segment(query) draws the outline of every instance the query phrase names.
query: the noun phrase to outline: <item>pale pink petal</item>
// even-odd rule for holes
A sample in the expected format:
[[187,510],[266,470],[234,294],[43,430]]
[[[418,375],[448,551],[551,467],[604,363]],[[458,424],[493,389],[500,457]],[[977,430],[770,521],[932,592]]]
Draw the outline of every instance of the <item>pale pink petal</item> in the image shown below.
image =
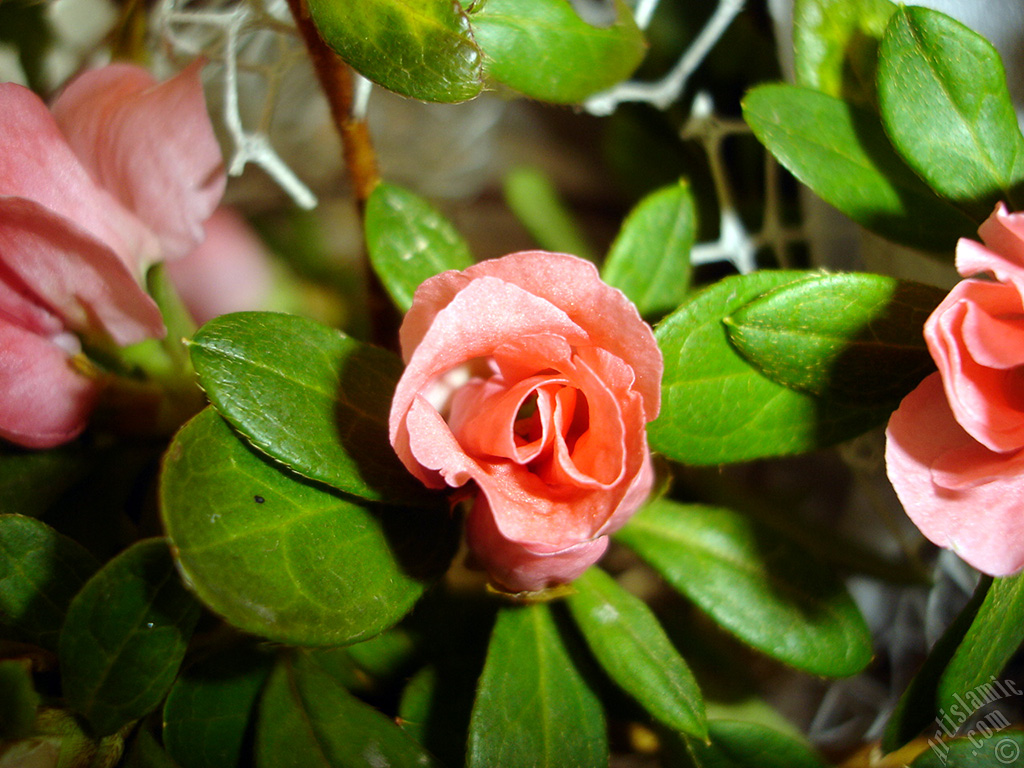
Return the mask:
[[1024,274],[1024,214],[1018,213],[1010,213],[1004,203],[1000,202],[989,217],[981,225],[978,230],[983,242],[994,252],[1015,265],[1020,271],[1018,275]]
[[203,62],[198,60],[176,76],[159,85],[144,68],[118,63],[84,73],[70,84],[55,103],[53,114],[73,149],[98,182],[145,222],[160,238],[163,259],[181,258],[195,248],[203,238],[203,223],[210,217],[222,197],[226,181],[221,155],[206,108],[200,78]]
[[[967,562],[985,573],[997,576],[1010,575],[1024,567],[1024,485],[1024,452],[997,454],[981,447],[957,423],[947,403],[939,374],[932,374],[906,397],[890,420],[887,432],[886,460],[888,476],[907,514],[924,535],[939,546],[951,549]],[[960,462],[965,481],[957,482],[952,476],[957,471],[953,462]]]
[[482,277],[492,277],[521,287],[528,293],[564,310],[575,324],[588,334],[590,344],[606,350],[626,362],[637,373],[636,389],[643,395],[648,421],[656,418],[660,404],[660,389],[662,358],[652,331],[622,292],[603,283],[593,263],[571,255],[534,251],[526,251],[479,263],[462,272],[445,272],[426,281],[418,289],[401,331],[402,350],[407,362],[432,324],[435,315],[446,307],[469,283]]
[[165,333],[160,312],[153,301],[140,287],[121,260],[104,244],[62,217],[32,201],[18,198],[0,198],[0,261],[42,305],[61,317],[67,327],[85,333],[105,332],[119,345],[130,344]]
[[0,83],[0,198],[23,198],[31,200],[65,218],[109,247],[137,277],[141,276],[141,263],[152,261],[159,253],[159,245],[151,231],[118,203],[116,199],[98,186],[67,143],[50,113],[40,99],[29,90],[11,83]]
[[466,521],[467,545],[481,567],[485,568],[492,579],[510,592],[537,591],[573,580],[601,558],[608,546],[608,538],[603,536],[558,550],[543,552],[534,551],[504,537],[496,526],[485,497],[479,497]]
[[67,354],[49,340],[12,324],[0,317],[0,437],[25,447],[40,449],[53,447],[74,439],[84,428],[100,389],[98,383],[76,372]]
[[205,225],[206,237],[197,248],[183,258],[167,264],[167,271],[179,294],[197,322],[201,324],[217,316],[237,311],[266,309],[273,287],[273,277],[269,254],[261,241],[242,216],[231,209],[221,207],[217,209]]

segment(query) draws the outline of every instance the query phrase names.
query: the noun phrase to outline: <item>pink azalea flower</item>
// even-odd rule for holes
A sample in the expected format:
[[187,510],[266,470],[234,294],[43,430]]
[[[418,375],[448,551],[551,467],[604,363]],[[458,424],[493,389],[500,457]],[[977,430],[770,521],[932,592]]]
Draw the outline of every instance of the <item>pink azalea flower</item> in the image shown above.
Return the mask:
[[977,569],[998,577],[1024,569],[1024,385],[1024,214],[1009,213],[1001,203],[979,229],[984,245],[968,240],[959,241],[955,265],[966,279],[957,284],[925,323],[925,338],[939,370],[905,398],[888,425],[886,457],[888,475],[908,515],[931,541],[953,550]]
[[622,526],[649,494],[653,478],[645,427],[659,412],[663,362],[651,330],[622,293],[602,283],[593,264],[572,256],[535,251],[518,253],[430,278],[419,287],[401,329],[401,345],[407,368],[395,391],[390,418],[391,443],[408,469],[429,487],[462,486],[472,481],[479,490],[467,520],[467,539],[472,555],[498,585],[512,592],[535,591],[573,580],[605,552],[608,534]]
[[51,111],[29,90],[11,83],[0,84],[0,436],[27,447],[44,448],[67,442],[81,432],[98,395],[101,384],[73,363],[81,338],[107,340],[123,346],[165,333],[159,310],[139,284],[146,268],[155,261],[183,256],[202,240],[203,225],[222,195],[225,181],[220,154],[205,108],[197,64],[158,85],[146,71],[131,65],[113,65],[81,75],[64,91]]

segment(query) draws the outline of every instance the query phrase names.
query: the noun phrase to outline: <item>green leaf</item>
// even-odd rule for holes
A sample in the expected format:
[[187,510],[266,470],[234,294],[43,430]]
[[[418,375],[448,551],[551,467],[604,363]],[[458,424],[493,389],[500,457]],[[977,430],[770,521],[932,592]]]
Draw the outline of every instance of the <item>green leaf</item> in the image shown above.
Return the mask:
[[66,491],[86,476],[93,463],[94,458],[79,441],[55,449],[45,450],[24,450],[12,445],[0,445],[0,509],[5,514],[18,514],[39,517],[49,511]]
[[661,415],[648,427],[651,447],[677,461],[699,465],[710,465],[805,452],[853,437],[885,419],[891,410],[879,406],[853,407],[792,390],[765,377],[738,353],[729,341],[723,320],[757,297],[773,289],[813,277],[817,274],[787,271],[762,271],[750,275],[729,277],[696,294],[658,326],[655,333],[664,356],[663,398]]
[[921,7],[903,7],[892,16],[882,41],[878,71],[878,89],[883,124],[895,147],[915,171],[942,196],[954,202],[980,221],[990,214],[996,202],[1003,200],[1018,209],[1024,202],[1024,143],[1006,83],[1006,75],[996,49],[984,38],[946,15]]
[[181,768],[178,764],[170,757],[147,727],[143,727],[138,729],[124,760],[124,768]]
[[688,182],[682,181],[649,193],[629,214],[613,244],[602,269],[602,278],[608,284],[621,290],[636,304],[641,314],[646,317],[661,316],[674,309],[683,301],[689,291],[691,275],[690,253],[694,243],[697,225],[695,204]]
[[519,167],[510,171],[504,179],[504,196],[510,208],[540,246],[549,251],[572,254],[593,261],[593,255],[571,214],[551,181],[543,171],[530,167]]
[[7,741],[26,737],[31,733],[40,701],[40,695],[35,691],[29,665],[17,659],[0,660],[0,745]]
[[301,479],[256,453],[210,408],[183,427],[170,447],[164,467],[161,490],[163,521],[185,579],[205,604],[238,628],[288,644],[335,645],[356,642],[381,632],[404,616],[452,556],[453,527],[444,511],[366,506]]
[[11,0],[0,3],[0,43],[16,46],[20,65],[25,73],[28,84],[37,93],[44,94],[48,89],[47,83],[46,58],[54,40],[54,34],[45,5],[29,0]]
[[983,576],[969,601],[930,649],[928,655],[910,683],[906,686],[887,723],[881,743],[884,752],[892,752],[909,742],[923,730],[933,725],[937,707],[937,691],[943,673],[962,642],[987,594],[993,580],[989,577]]
[[803,741],[759,723],[735,720],[712,718],[708,723],[710,734],[710,743],[705,744],[693,739],[687,739],[685,744],[677,745],[670,742],[669,748],[673,750],[685,750],[678,761],[694,768],[827,768],[822,759]]
[[252,721],[260,691],[271,669],[273,656],[250,647],[232,647],[213,655],[183,671],[169,693],[163,709],[163,742],[169,754],[183,768],[232,768],[241,764],[245,738]]
[[624,80],[637,68],[645,53],[645,42],[628,6],[623,0],[615,0],[616,20],[607,27],[596,27],[582,20],[567,0],[487,0],[471,17],[476,40],[484,52],[486,74],[496,81],[535,99],[560,103],[577,103]]
[[1001,682],[996,679],[1024,640],[1024,573],[1011,577],[994,579],[974,619],[941,677],[937,692],[937,703],[940,710],[952,713],[954,705],[976,711],[994,697],[1019,694],[1000,691]]
[[430,495],[405,469],[388,442],[388,418],[391,398],[402,371],[402,362],[392,353],[367,345],[303,317],[267,312],[243,312],[221,316],[204,325],[190,345],[193,362],[213,406],[256,448],[303,476],[367,500],[429,503]]
[[371,264],[398,308],[406,312],[411,305],[414,292],[425,279],[447,270],[462,270],[473,264],[468,245],[451,223],[432,206],[416,194],[395,185],[379,183],[367,201],[365,215],[365,236]]
[[656,569],[669,583],[737,637],[770,656],[805,671],[824,676],[846,676],[860,671],[871,658],[871,637],[862,617],[840,580],[810,554],[775,532],[736,512],[722,508],[678,504],[664,499],[649,504],[615,536]]
[[591,568],[573,582],[576,592],[567,598],[567,604],[594,655],[611,678],[642,705],[654,717],[668,727],[701,739],[708,737],[702,693],[687,664],[675,649],[657,619],[644,602],[621,588],[613,578],[598,568]]
[[958,237],[974,237],[980,218],[973,219],[943,200],[914,173],[893,150],[875,114],[848,104],[838,98],[795,86],[775,84],[756,87],[743,100],[744,117],[757,137],[785,168],[826,201],[865,227],[893,241],[931,251],[952,252]]
[[889,0],[796,0],[793,6],[793,36],[796,83],[861,106],[873,106],[877,99],[875,81],[879,43],[887,22],[898,6]]
[[890,403],[894,406],[935,368],[921,332],[926,319],[946,293],[925,285],[867,273],[822,275],[780,287],[752,300],[724,320],[730,340],[743,356],[767,377],[787,387],[821,397],[829,397],[855,404]]
[[608,746],[603,713],[600,702],[578,671],[547,604],[535,604],[527,606],[507,607],[499,612],[493,631],[471,718],[467,757],[467,768],[563,768],[567,766],[602,766],[608,764]]
[[273,671],[262,699],[256,737],[256,768],[308,768],[313,765],[332,768],[353,768],[365,766],[391,766],[395,768],[420,768],[439,765],[428,753],[384,715],[355,698],[309,656],[298,654],[293,658],[286,655]]
[[1000,768],[1019,767],[1022,763],[1021,757],[1024,752],[1024,733],[1014,730],[1002,731],[1011,724],[1004,714],[996,709],[969,729],[965,738],[959,738],[944,742],[929,738],[929,748],[910,764],[911,768]]
[[325,42],[363,76],[394,92],[422,101],[457,102],[469,99],[478,94],[482,86],[482,58],[461,3],[447,0],[366,0],[356,3],[331,0],[308,0],[309,11]]
[[97,735],[106,736],[153,710],[163,699],[174,680],[199,614],[199,607],[181,582],[164,539],[149,539],[138,542],[112,560],[93,576],[72,601],[60,636],[59,651],[63,690],[71,706],[88,719]]
[[37,644],[55,651],[68,606],[76,594],[99,567],[99,562],[80,545],[33,518],[0,514],[0,635]]

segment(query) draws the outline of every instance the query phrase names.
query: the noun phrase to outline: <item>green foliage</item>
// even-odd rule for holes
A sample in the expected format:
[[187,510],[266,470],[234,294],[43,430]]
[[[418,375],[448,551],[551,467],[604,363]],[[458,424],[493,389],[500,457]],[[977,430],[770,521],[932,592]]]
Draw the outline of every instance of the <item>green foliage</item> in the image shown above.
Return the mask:
[[476,41],[484,51],[486,73],[491,79],[533,98],[558,103],[578,103],[597,92],[608,88],[629,76],[639,64],[645,52],[645,42],[624,0],[615,0],[616,18],[610,26],[596,27],[581,19],[566,0],[487,0],[479,4],[470,17]]
[[169,693],[163,709],[163,741],[169,754],[181,768],[232,768],[241,764],[247,731],[251,727],[259,694],[272,666],[273,655],[249,647],[231,647],[185,669]]
[[708,738],[703,698],[689,667],[672,645],[657,619],[645,603],[619,586],[614,579],[599,568],[591,568],[573,583],[577,591],[567,598],[567,603],[592,652],[604,669],[621,688],[629,693],[655,718],[668,727],[703,740]]
[[854,406],[800,392],[770,380],[741,356],[730,342],[724,321],[751,301],[773,289],[820,277],[817,273],[786,271],[763,271],[749,275],[726,278],[696,294],[660,324],[655,332],[665,360],[662,413],[649,427],[651,447],[671,458],[688,464],[709,465],[806,452],[852,437],[885,420],[892,409],[874,404]]
[[882,119],[887,133],[904,159],[937,193],[957,204],[978,221],[988,217],[997,201],[1006,201],[1015,209],[1024,204],[1024,141],[1006,85],[1005,75],[999,55],[986,39],[943,14],[916,6],[898,10],[888,24],[881,46],[878,70],[878,85]]
[[59,655],[64,694],[73,708],[88,719],[96,735],[109,735],[156,708],[173,683],[199,613],[199,606],[180,581],[165,540],[152,539],[140,541],[112,560],[94,575],[71,602],[59,640]]
[[890,144],[875,114],[823,93],[791,85],[774,84],[755,87],[744,98],[743,115],[756,136],[789,172],[828,202],[865,227],[896,242],[931,251],[951,252],[959,236],[973,236],[980,219],[973,219],[943,200],[906,165]]
[[55,651],[68,606],[75,595],[100,566],[99,562],[76,542],[58,533],[43,523],[31,518],[0,514],[0,635],[14,639],[35,643]]
[[540,246],[545,250],[570,254],[592,260],[593,256],[590,248],[550,179],[540,169],[529,167],[518,167],[509,172],[504,181],[504,196],[510,208]]
[[862,272],[833,275],[823,274],[781,286],[751,301],[725,319],[729,340],[749,362],[770,379],[798,391],[860,405],[888,404],[893,407],[935,367],[921,332],[924,321],[946,294],[935,288]]
[[605,282],[623,291],[637,306],[642,316],[650,318],[661,316],[676,308],[685,298],[689,290],[691,274],[690,253],[694,243],[697,227],[695,203],[688,182],[682,181],[649,193],[630,213],[612,245],[602,270],[602,277]]
[[615,536],[636,552],[672,585],[733,634],[764,653],[797,668],[823,676],[848,676],[860,671],[871,659],[871,638],[863,619],[841,582],[828,568],[780,534],[738,513],[722,508],[680,504],[667,500],[652,501]]
[[396,457],[387,437],[390,400],[402,371],[401,361],[392,353],[357,341],[308,319],[277,313],[245,312],[222,316],[206,324],[190,343],[191,355],[201,383],[218,412],[254,446],[297,473],[362,499],[422,503],[427,494]]
[[7,740],[23,738],[31,733],[40,701],[40,697],[34,688],[30,670],[26,664],[14,659],[0,660],[0,744]]
[[337,645],[366,639],[394,624],[410,610],[432,579],[446,567],[454,545],[452,524],[442,512],[368,506],[304,480],[254,452],[212,409],[207,409],[180,431],[169,451],[162,478],[161,497],[164,524],[185,579],[204,603],[236,627],[288,644]]
[[889,19],[898,6],[890,0],[796,0],[793,6],[793,39],[796,82],[802,85],[861,106],[873,106],[877,100],[875,80],[879,42]]
[[371,0],[355,3],[326,0],[308,0],[309,11],[324,40],[344,59],[364,76],[388,89],[409,97],[426,101],[455,102],[467,100],[478,94],[482,86],[482,56],[461,3],[450,0]]
[[315,765],[330,768],[354,768],[358,766],[387,765],[396,768],[428,768],[438,765],[434,759],[384,715],[355,698],[308,654],[283,654],[272,674],[261,699],[256,735],[256,768],[307,768]]
[[380,183],[371,194],[366,206],[364,226],[367,249],[371,264],[398,308],[404,312],[410,308],[415,290],[424,280],[446,270],[467,268],[473,263],[468,245],[449,221],[427,202],[416,194],[395,185]]
[[809,746],[793,737],[761,724],[736,720],[714,718],[709,720],[710,742],[706,744],[690,739],[676,749],[680,768],[825,768],[825,763]]
[[563,768],[570,765],[587,766],[607,765],[608,745],[601,703],[579,672],[548,606],[544,603],[527,606],[505,607],[499,613],[493,631],[472,714],[466,764],[468,768]]
[[938,741],[911,763],[909,768],[991,768],[1021,765],[1021,757],[1024,752],[1024,734],[1017,730],[999,731],[999,724],[991,725],[986,721],[969,730],[969,735],[942,743]]

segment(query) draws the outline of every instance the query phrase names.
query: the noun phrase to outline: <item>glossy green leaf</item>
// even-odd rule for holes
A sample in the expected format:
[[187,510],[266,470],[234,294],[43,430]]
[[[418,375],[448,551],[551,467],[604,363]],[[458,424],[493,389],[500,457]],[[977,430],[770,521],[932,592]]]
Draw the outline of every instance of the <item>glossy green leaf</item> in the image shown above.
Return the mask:
[[60,636],[59,655],[64,695],[73,708],[89,720],[98,736],[110,734],[157,707],[173,683],[199,613],[199,606],[182,584],[165,540],[149,539],[138,542],[112,560],[94,575],[72,601]]
[[669,744],[673,752],[678,752],[679,768],[826,768],[824,761],[804,741],[759,723],[735,720],[714,718],[708,721],[710,744],[689,738],[684,744]]
[[344,60],[365,77],[392,91],[421,101],[454,102],[467,100],[478,94],[482,86],[481,55],[461,3],[450,0],[364,0],[357,3],[332,0],[308,0],[309,11],[322,37]]
[[776,532],[736,512],[722,508],[679,504],[665,499],[649,504],[615,536],[635,551],[677,589],[728,630],[747,643],[770,656],[805,671],[826,676],[848,676],[860,671],[871,659],[871,638],[863,619],[839,578],[811,555]]
[[682,182],[656,190],[645,197],[627,217],[610,250],[602,270],[602,277],[605,282],[623,291],[637,306],[644,317],[660,316],[676,308],[685,298],[689,290],[691,273],[690,252],[694,243],[697,225],[695,204],[688,182]]
[[218,412],[255,447],[299,474],[364,499],[423,504],[430,494],[405,470],[388,441],[389,402],[402,371],[401,359],[386,351],[360,342],[306,318],[279,313],[247,312],[223,315],[206,324],[191,341],[191,355],[201,383]]
[[136,729],[135,736],[128,749],[124,761],[124,768],[181,768],[167,753],[147,727]]
[[929,739],[929,748],[909,764],[911,768],[1020,768],[1024,763],[1024,734],[1017,730],[1003,730],[1012,723],[1002,712],[995,710],[966,731],[963,737],[944,742],[937,739]]
[[366,506],[295,476],[249,448],[212,409],[207,409],[185,426],[173,441],[164,466],[161,490],[163,520],[184,577],[203,602],[236,627],[285,643],[305,645],[341,645],[370,637],[398,622],[412,607],[432,578],[444,569],[453,551],[453,527],[444,511]]
[[933,287],[868,273],[826,274],[782,286],[751,301],[725,319],[729,340],[749,362],[769,378],[787,387],[822,397],[832,397],[847,402],[863,404],[889,402],[894,406],[935,368],[921,332],[926,319],[946,293]]
[[285,656],[272,673],[262,699],[256,735],[256,768],[309,768],[314,765],[329,768],[362,768],[368,766],[389,766],[393,768],[424,768],[438,765],[430,755],[387,717],[356,698],[308,656],[299,653],[294,657]]
[[450,222],[431,205],[416,194],[395,185],[381,183],[373,190],[366,205],[365,220],[365,236],[371,264],[398,308],[405,312],[411,305],[414,292],[424,280],[446,270],[468,268],[473,262],[468,245]]
[[29,735],[32,730],[40,700],[39,694],[35,691],[29,665],[17,659],[0,660],[0,745],[6,740],[22,738]]
[[272,666],[273,658],[271,654],[247,647],[231,647],[184,670],[170,691],[163,708],[163,742],[168,752],[182,768],[232,768],[241,764],[246,734],[252,723],[259,694]]
[[813,277],[816,273],[781,271],[762,271],[749,275],[726,278],[695,295],[656,327],[656,336],[665,361],[661,415],[648,427],[651,447],[671,458],[689,464],[710,465],[805,452],[853,437],[885,419],[891,410],[875,406],[855,407],[792,390],[767,378],[743,358],[730,343],[723,320],[760,295],[777,288]]
[[0,514],[0,636],[35,643],[52,650],[56,650],[61,627],[70,601],[99,567],[100,563],[80,545],[33,518]]
[[910,682],[905,688],[887,722],[881,743],[883,751],[892,752],[911,741],[923,730],[933,728],[937,714],[937,692],[943,673],[962,642],[987,594],[992,582],[992,577],[983,576],[969,601],[930,649],[926,658]]
[[1007,692],[997,677],[1024,641],[1024,573],[1011,577],[994,579],[974,619],[941,677],[937,692],[937,702],[939,710],[952,713],[954,705],[976,711],[995,697],[1020,695],[1020,690]]
[[865,227],[891,240],[922,249],[951,253],[959,237],[974,237],[979,219],[973,219],[943,200],[914,173],[893,150],[875,114],[848,104],[838,98],[796,86],[775,84],[756,87],[746,95],[743,105],[744,117],[757,137],[792,174],[825,200]]
[[611,678],[634,698],[655,718],[670,728],[701,739],[708,738],[702,693],[687,664],[675,649],[657,619],[644,602],[619,586],[613,578],[599,568],[591,568],[573,582],[576,592],[567,598],[567,604],[591,651]]
[[594,26],[581,19],[567,0],[486,0],[471,17],[476,40],[485,53],[485,73],[496,81],[535,99],[560,103],[576,103],[625,79],[636,69],[645,54],[645,43],[628,6],[623,0],[614,0],[617,13],[614,23],[605,27]]
[[547,604],[504,608],[498,613],[472,713],[467,754],[467,768],[563,768],[567,766],[602,766],[608,764],[608,748],[604,717],[600,702],[578,671]]
[[572,215],[549,177],[539,169],[531,167],[519,167],[510,171],[505,178],[503,186],[505,199],[518,220],[523,224],[540,247],[549,251],[572,254],[593,261],[593,255]]
[[796,83],[862,106],[873,105],[877,99],[875,83],[879,42],[889,19],[898,6],[890,0],[796,0],[793,5],[793,37]]
[[878,88],[882,119],[891,141],[910,166],[941,195],[955,202],[978,219],[988,217],[997,201],[1004,200],[1014,209],[1024,204],[1024,142],[1006,83],[1006,75],[997,51],[985,38],[942,13],[919,7],[906,7],[893,14],[882,41],[878,70]]

